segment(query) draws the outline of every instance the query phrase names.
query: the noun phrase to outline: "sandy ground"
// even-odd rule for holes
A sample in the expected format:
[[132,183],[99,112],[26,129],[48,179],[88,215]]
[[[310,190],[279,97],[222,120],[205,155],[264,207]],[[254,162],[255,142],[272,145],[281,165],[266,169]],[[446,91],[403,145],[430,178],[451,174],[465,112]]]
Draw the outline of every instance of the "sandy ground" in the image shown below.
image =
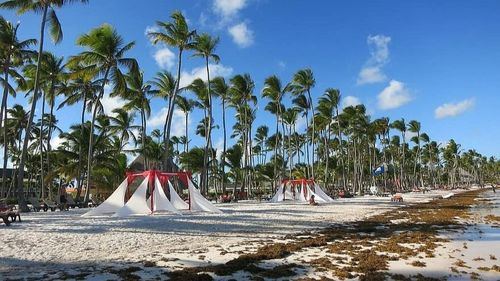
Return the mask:
[[[215,263],[223,263],[243,253],[252,252],[259,246],[272,241],[282,241],[286,235],[323,228],[330,224],[354,221],[411,203],[424,202],[439,195],[447,194],[447,191],[433,191],[425,194],[411,193],[404,195],[405,203],[391,203],[390,198],[368,196],[349,199],[338,199],[335,203],[313,206],[297,203],[275,203],[241,202],[234,204],[223,204],[217,205],[225,214],[190,213],[185,211],[181,216],[167,214],[126,218],[83,218],[79,216],[86,211],[77,209],[66,212],[23,214],[23,223],[15,223],[8,227],[0,224],[0,235],[2,239],[0,246],[0,279],[11,280],[30,278],[48,280],[84,278],[88,280],[119,280],[119,270],[136,265],[141,269],[134,273],[145,279],[166,279],[164,272],[169,270]],[[499,245],[491,246],[499,242],[498,232],[486,230],[486,225],[477,224],[471,228],[473,232],[482,229],[481,238],[462,233],[456,234],[459,238],[456,245],[451,245],[442,250],[443,255],[456,248],[463,248],[463,237],[471,237],[481,243],[468,248],[486,247],[495,251],[500,259]],[[404,271],[405,265],[392,265],[391,269]],[[147,262],[154,262],[157,266],[149,267]],[[245,279],[247,276],[234,276],[231,278]],[[471,252],[470,257],[478,254]]]

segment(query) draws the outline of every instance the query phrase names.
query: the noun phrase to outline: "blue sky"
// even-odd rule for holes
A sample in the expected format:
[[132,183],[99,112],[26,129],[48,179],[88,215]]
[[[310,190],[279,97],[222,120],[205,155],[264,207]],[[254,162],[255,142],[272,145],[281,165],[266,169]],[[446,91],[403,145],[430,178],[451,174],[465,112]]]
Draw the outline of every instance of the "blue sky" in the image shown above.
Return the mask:
[[[318,98],[327,87],[340,88],[345,104],[365,103],[372,118],[387,116],[392,120],[403,117],[407,120],[418,119],[422,124],[422,128],[433,140],[445,141],[453,137],[465,149],[476,148],[480,153],[500,157],[500,131],[497,111],[500,107],[500,1],[337,1],[235,0],[169,0],[134,1],[130,0],[91,0],[88,5],[73,5],[57,11],[64,29],[64,41],[56,47],[49,41],[45,48],[65,58],[82,50],[74,44],[78,36],[103,23],[113,24],[126,41],[136,41],[136,46],[128,55],[137,58],[148,80],[162,68],[175,71],[175,50],[162,46],[152,46],[144,32],[154,27],[156,20],[166,21],[173,10],[181,10],[187,17],[191,26],[201,32],[208,32],[221,38],[217,52],[222,59],[219,65],[213,66],[214,74],[229,76],[240,73],[249,73],[256,82],[255,94],[260,96],[263,81],[268,75],[277,74],[285,84],[298,69],[309,67],[314,71],[317,83],[313,91],[313,98]],[[1,10],[1,15],[12,21],[21,21],[20,38],[38,38],[39,16],[31,14],[19,16],[9,11]],[[187,56],[183,68],[186,81],[200,75],[204,79],[203,60]],[[79,106],[60,110],[57,115],[63,129],[78,122]],[[154,98],[150,127],[160,127],[160,121],[164,120],[165,102]],[[272,125],[273,116],[263,110],[266,101],[260,100],[256,125]],[[174,120],[174,133],[183,134],[183,116],[177,114]],[[191,116],[190,135],[194,137],[194,129],[201,118],[201,112],[197,111]],[[120,104],[119,100],[106,98],[105,103],[109,110]],[[216,130],[213,145],[221,147],[221,130]],[[216,122],[221,122],[221,109],[217,106],[215,110]],[[191,142],[195,145],[202,144],[202,139],[196,135]],[[19,97],[15,102],[25,105],[26,101]],[[234,113],[229,109],[227,113],[230,120]]]

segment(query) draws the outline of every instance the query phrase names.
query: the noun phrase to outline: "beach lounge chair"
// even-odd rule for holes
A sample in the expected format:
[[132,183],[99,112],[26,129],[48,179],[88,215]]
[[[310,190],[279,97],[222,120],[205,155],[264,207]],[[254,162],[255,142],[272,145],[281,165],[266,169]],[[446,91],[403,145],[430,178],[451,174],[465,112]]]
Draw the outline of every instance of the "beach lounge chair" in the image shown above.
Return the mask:
[[456,194],[453,193],[449,193],[440,197],[443,199],[448,199],[454,196]]
[[44,212],[46,212],[50,209],[52,212],[56,210],[58,207],[58,205],[54,202],[52,202],[44,200],[43,208]]
[[395,194],[395,195],[391,197],[391,202],[403,202],[403,198],[401,194]]
[[[21,222],[21,218],[18,209],[14,207],[10,207],[5,205],[1,205],[3,206],[0,206],[0,217],[3,222],[8,226],[12,223],[11,222],[15,222],[18,218],[20,223]],[[10,221],[9,220],[10,217]]]
[[42,206],[37,198],[32,197],[28,199],[28,201],[31,205],[31,211],[38,212],[43,209],[43,206]]

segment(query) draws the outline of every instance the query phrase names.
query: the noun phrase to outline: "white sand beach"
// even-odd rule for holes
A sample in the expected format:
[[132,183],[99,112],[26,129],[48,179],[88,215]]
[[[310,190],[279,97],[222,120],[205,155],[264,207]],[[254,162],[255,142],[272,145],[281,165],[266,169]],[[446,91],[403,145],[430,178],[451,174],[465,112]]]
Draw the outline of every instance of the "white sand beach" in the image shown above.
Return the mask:
[[[137,276],[166,278],[162,271],[209,264],[223,263],[243,253],[250,253],[264,243],[274,241],[283,241],[286,235],[324,228],[331,224],[354,221],[411,203],[424,202],[437,196],[447,194],[447,191],[434,191],[426,193],[412,193],[404,194],[404,203],[391,203],[389,197],[368,196],[348,199],[337,199],[335,203],[316,206],[294,203],[263,203],[249,201],[229,204],[216,204],[225,214],[190,213],[185,211],[181,216],[168,214],[122,218],[107,217],[93,218],[81,218],[85,210],[74,209],[67,212],[28,213],[23,215],[23,222],[14,224],[10,227],[4,227],[0,230],[3,242],[0,246],[0,272],[4,279],[38,277],[46,280],[73,277],[81,273],[90,273],[84,278],[97,280],[120,279],[117,275],[110,273],[113,269],[132,265],[142,267]],[[488,238],[476,242],[478,247],[492,249],[487,245],[499,240],[498,233],[485,232],[482,236]],[[154,262],[157,267],[148,267],[148,262]],[[25,268],[21,275],[17,269],[20,267]],[[500,257],[498,246],[494,254]],[[405,267],[394,264],[395,269]],[[457,245],[447,247],[448,251]]]

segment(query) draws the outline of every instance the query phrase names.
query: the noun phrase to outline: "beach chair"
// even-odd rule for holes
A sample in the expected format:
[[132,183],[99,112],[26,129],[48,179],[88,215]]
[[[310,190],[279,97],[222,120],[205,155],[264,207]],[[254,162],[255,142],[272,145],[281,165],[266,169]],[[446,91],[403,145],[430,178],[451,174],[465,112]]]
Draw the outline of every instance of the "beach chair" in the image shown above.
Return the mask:
[[[5,226],[10,226],[11,223],[16,221],[18,218],[20,223],[21,221],[21,219],[20,214],[18,209],[14,207],[10,207],[5,205],[1,205],[0,208],[0,217],[2,221],[7,225]],[[10,217],[10,222],[9,220]]]
[[391,202],[403,202],[403,198],[401,194],[395,194],[395,195],[391,197]]
[[28,199],[28,201],[31,205],[31,211],[38,212],[43,209],[43,206],[42,206],[37,198],[32,197]]
[[44,203],[43,208],[44,212],[46,212],[50,209],[53,213],[59,206],[54,202],[52,202],[44,200]]

